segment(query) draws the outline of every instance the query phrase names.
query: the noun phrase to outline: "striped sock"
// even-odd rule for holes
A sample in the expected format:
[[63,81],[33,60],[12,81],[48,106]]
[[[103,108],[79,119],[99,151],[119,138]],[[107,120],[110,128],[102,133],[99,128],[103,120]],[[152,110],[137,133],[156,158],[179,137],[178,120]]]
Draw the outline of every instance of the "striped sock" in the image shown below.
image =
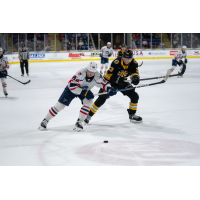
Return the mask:
[[90,110],[90,107],[83,105],[85,106],[82,106],[79,114],[79,118],[81,122],[83,121],[88,114]]
[[91,107],[89,115],[92,116],[98,111],[99,107],[98,107],[93,103],[92,107]]
[[58,114],[59,111],[54,107],[56,106],[50,108],[48,113],[47,114],[45,118],[48,122],[49,121]]
[[131,110],[132,114],[135,114],[137,110],[137,107],[138,103],[134,103],[130,102],[129,105],[129,109]]
[[4,91],[6,91],[7,84],[5,83],[7,82],[2,82],[2,86]]

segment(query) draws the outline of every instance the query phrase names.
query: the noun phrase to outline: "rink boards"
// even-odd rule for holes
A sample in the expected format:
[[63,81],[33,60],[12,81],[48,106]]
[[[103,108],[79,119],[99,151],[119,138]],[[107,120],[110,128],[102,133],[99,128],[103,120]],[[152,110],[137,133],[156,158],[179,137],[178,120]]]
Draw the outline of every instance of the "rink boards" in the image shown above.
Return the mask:
[[[89,51],[91,52],[85,51],[79,52],[75,51],[71,51],[69,52],[50,52],[46,53],[42,52],[30,52],[30,62],[48,62],[69,61],[100,61],[100,59],[99,55],[100,51]],[[174,50],[133,50],[134,58],[139,59],[172,59],[174,55],[178,52],[178,48],[176,51],[176,49]],[[15,54],[10,54],[6,55],[10,64],[14,64],[19,63],[19,60],[18,53],[13,53]],[[187,49],[187,52],[188,56],[186,57],[191,58],[200,58],[200,49],[192,50]],[[118,51],[116,50],[113,55],[109,58],[109,60],[113,60],[116,58],[117,54]]]

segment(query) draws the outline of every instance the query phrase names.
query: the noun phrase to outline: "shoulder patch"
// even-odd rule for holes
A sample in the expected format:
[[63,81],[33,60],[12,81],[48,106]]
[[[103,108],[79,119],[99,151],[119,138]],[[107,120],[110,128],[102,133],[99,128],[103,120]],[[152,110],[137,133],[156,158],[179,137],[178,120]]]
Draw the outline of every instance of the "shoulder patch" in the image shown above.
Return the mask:
[[119,60],[115,60],[114,63],[115,64],[119,64]]

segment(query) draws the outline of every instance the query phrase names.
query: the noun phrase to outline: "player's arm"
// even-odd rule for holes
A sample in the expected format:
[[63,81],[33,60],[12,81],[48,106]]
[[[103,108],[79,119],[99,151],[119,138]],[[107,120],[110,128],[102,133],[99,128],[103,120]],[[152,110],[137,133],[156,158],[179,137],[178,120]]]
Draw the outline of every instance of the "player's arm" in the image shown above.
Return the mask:
[[118,50],[117,57],[122,57],[122,53],[123,52],[119,51]]
[[21,52],[19,50],[19,59],[21,62]]
[[68,86],[71,92],[77,95],[80,95],[83,89],[79,83],[82,79],[82,78],[81,74],[82,75],[81,71],[78,71],[72,78],[68,83]]
[[115,59],[111,64],[110,68],[108,69],[104,75],[104,78],[110,82],[116,83],[116,82],[118,78],[118,76],[114,74],[115,71],[117,66],[114,62],[117,60]]
[[136,60],[134,58],[133,62],[134,64],[133,68],[131,76],[130,74],[130,79],[131,79],[133,84],[135,85],[139,84],[140,80],[140,78],[138,68],[138,64]]

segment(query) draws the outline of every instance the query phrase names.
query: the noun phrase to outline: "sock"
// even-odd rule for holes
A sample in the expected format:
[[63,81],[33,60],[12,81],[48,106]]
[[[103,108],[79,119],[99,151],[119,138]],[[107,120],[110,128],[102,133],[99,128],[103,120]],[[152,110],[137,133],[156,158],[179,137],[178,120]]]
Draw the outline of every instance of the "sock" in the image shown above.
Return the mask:
[[3,89],[3,91],[6,91],[7,93],[6,86],[7,88],[7,83],[6,83],[4,78],[1,78],[2,85]]
[[101,70],[99,71],[103,71],[104,68],[104,64],[101,65]]
[[90,110],[89,115],[92,116],[97,112],[99,108],[93,103],[93,104]]
[[108,63],[106,63],[105,66],[105,71],[109,70],[108,69]]
[[130,114],[135,114],[137,110],[137,107],[138,103],[134,103],[130,102],[129,105]]
[[82,123],[88,114],[90,110],[90,107],[89,107],[85,105],[83,107],[82,105],[79,115],[79,122]]

